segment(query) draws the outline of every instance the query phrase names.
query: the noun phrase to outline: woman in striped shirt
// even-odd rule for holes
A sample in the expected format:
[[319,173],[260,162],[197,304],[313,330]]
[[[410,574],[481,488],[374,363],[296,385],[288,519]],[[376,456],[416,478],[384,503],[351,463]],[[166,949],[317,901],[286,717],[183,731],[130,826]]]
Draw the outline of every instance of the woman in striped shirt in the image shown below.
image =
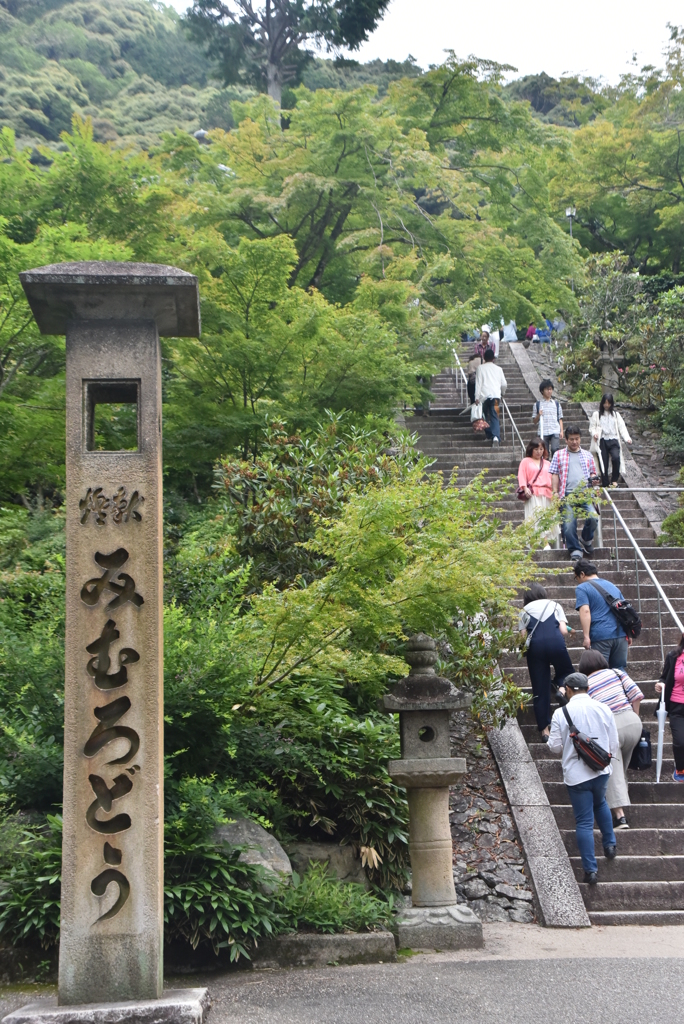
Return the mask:
[[608,705],[614,716],[620,744],[620,754],[611,760],[612,770],[606,792],[606,799],[615,816],[615,829],[629,828],[624,812],[624,806],[629,805],[628,787],[625,773],[642,733],[642,725],[638,710],[644,695],[635,682],[622,670],[610,668],[604,656],[597,650],[585,650],[579,660],[579,671],[587,675],[589,679],[588,695],[594,699]]

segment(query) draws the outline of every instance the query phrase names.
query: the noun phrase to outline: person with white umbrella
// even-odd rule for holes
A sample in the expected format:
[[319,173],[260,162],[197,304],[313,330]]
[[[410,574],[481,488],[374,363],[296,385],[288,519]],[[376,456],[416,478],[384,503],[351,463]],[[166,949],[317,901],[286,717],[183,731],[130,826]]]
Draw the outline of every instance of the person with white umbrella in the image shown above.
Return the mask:
[[660,695],[670,720],[673,744],[674,767],[673,780],[679,783],[684,783],[684,633],[678,646],[668,654],[665,660],[659,681],[655,686],[656,693]]

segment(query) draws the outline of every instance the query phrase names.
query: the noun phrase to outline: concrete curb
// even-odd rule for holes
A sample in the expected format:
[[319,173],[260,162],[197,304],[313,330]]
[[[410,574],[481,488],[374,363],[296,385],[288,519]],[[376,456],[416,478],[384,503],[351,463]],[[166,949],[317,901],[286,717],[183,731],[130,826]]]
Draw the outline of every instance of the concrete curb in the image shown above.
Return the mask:
[[[521,343],[510,343],[509,348],[525,380],[533,395],[537,395],[541,378],[528,353]],[[662,521],[666,514],[652,494],[640,492],[633,495],[658,537],[662,531]],[[623,477],[627,486],[640,487],[649,487],[653,492],[658,490],[647,481],[638,465],[627,448],[623,446],[623,456],[625,467]],[[597,403],[580,402],[588,423]]]
[[588,915],[553,813],[537,770],[517,721],[509,718],[503,729],[493,729],[488,734],[489,743],[497,763],[524,851],[543,924],[547,927],[562,928],[582,928],[592,926]]
[[387,963],[397,960],[396,946],[394,935],[388,931],[381,932],[336,934],[300,933],[282,935],[261,941],[252,961],[253,969],[258,970],[298,967],[323,966],[335,964]]

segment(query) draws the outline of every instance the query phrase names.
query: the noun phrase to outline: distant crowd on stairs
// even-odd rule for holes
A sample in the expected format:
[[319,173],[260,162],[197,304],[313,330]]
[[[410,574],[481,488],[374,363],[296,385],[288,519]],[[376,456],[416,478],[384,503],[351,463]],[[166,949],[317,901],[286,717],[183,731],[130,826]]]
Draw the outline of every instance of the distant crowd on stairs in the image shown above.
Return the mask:
[[[684,780],[684,640],[667,624],[662,629],[663,643],[674,648],[662,667],[655,610],[657,594],[649,581],[640,583],[642,631],[628,672],[628,638],[607,604],[611,600],[634,600],[635,571],[626,567],[624,551],[617,572],[617,550],[593,546],[599,510],[595,508],[591,487],[610,485],[624,521],[663,580],[678,612],[684,599],[684,549],[653,548],[655,533],[632,493],[619,488],[623,443],[632,443],[623,420],[616,411],[611,396],[605,396],[589,422],[579,403],[565,402],[567,421],[549,379],[539,381],[540,398],[533,394],[506,342],[493,342],[485,324],[480,337],[461,354],[468,363],[467,404],[453,370],[433,378],[429,416],[416,417],[420,446],[447,475],[458,465],[458,483],[465,483],[485,467],[494,477],[516,472],[519,492],[504,502],[503,516],[514,522],[551,504],[554,494],[565,500],[562,528],[547,535],[547,549],[537,556],[552,569],[563,557],[572,559],[576,585],[570,588],[555,575],[533,595],[527,594],[520,625],[532,637],[528,653],[529,680],[523,679],[519,662],[504,666],[520,686],[533,689],[531,706],[519,715],[520,725],[537,766],[592,921],[606,923],[684,923],[684,790],[676,785]],[[594,782],[573,779],[565,769],[576,755],[562,706],[568,700],[579,719],[584,701],[615,724],[610,737],[603,733],[613,762],[603,771],[589,773]],[[652,768],[638,773],[629,767],[633,752],[645,743],[643,728],[664,687],[670,717],[665,741],[665,763],[673,781],[655,786]],[[529,439],[523,460],[501,440],[500,408],[505,393],[507,410],[520,424],[533,422],[539,433]],[[483,438],[462,415],[479,400],[486,425]],[[595,852],[604,852],[607,863],[599,882]],[[615,534],[626,548],[629,542],[621,526]],[[582,446],[582,433],[589,434],[589,449]],[[618,859],[615,829],[622,835]],[[585,519],[579,536],[577,519]],[[569,678],[575,683],[562,691]]]

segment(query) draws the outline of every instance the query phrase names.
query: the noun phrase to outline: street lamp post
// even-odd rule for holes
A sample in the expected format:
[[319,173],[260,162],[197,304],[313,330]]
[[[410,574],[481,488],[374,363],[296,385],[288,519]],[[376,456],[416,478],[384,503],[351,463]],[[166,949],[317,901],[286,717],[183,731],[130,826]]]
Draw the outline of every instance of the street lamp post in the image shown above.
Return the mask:
[[[573,220],[576,216],[576,208],[574,205],[566,207],[566,211],[565,214],[569,221],[570,227],[570,236],[572,240],[573,234]],[[574,293],[574,280],[575,279],[571,278],[571,289]]]

